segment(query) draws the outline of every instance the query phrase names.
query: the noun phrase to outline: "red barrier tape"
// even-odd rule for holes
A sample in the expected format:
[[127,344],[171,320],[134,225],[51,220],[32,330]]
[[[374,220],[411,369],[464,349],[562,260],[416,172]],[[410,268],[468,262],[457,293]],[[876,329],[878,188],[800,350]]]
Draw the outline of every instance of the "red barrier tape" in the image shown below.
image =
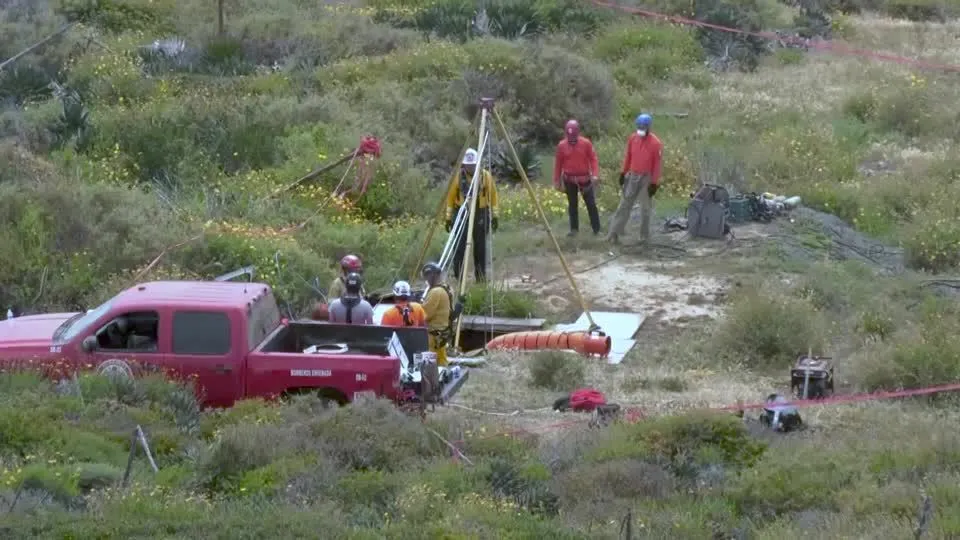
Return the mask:
[[628,6],[624,6],[601,0],[585,0],[595,6],[634,14],[649,18],[662,20],[682,25],[706,28],[714,30],[803,45],[810,48],[832,53],[868,58],[915,66],[922,69],[960,72],[960,65],[947,64],[927,61],[886,53],[850,47],[834,42],[779,35],[773,32],[766,31],[756,32],[718,25],[679,16],[675,16]]
[[[912,389],[845,395],[819,399],[798,400],[777,404],[778,407],[791,406],[799,408],[874,401],[935,394],[939,393],[960,391],[960,382]],[[482,437],[478,437],[470,440],[481,440],[518,435],[545,434],[584,424],[584,419],[579,419],[542,426],[532,429],[521,429],[508,430]],[[759,402],[750,404],[739,404],[707,408],[702,410],[721,412],[762,409],[769,405],[765,402]],[[632,407],[624,411],[625,420],[630,423],[635,423],[647,418],[640,408]],[[451,442],[458,446],[466,442],[465,439]]]

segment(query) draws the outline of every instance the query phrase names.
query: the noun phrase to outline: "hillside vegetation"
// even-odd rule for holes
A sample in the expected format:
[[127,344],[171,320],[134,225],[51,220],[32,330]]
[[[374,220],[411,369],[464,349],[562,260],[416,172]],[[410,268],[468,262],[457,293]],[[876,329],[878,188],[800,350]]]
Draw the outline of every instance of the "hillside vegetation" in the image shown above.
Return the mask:
[[[699,180],[792,195],[904,253],[904,271],[878,273],[869,264],[835,262],[825,232],[787,221],[752,257],[698,258],[704,270],[736,277],[723,320],[653,337],[619,367],[574,366],[547,356],[498,360],[516,375],[474,398],[482,404],[504,400],[501,389],[543,386],[551,392],[585,380],[608,393],[665,395],[663,410],[726,404],[669,397],[710,385],[712,395],[753,400],[807,347],[836,352],[842,388],[869,391],[955,382],[960,376],[960,312],[954,299],[931,294],[930,274],[952,274],[960,263],[960,129],[960,89],[952,73],[795,46],[800,38],[946,64],[960,64],[956,2],[919,0],[831,1],[724,0],[621,2],[649,10],[747,30],[782,32],[781,42],[635,17],[575,0],[490,0],[409,0],[334,3],[296,0],[225,1],[221,27],[216,3],[193,0],[0,0],[0,59],[9,58],[70,22],[75,26],[0,71],[0,308],[28,312],[86,310],[137,279],[210,278],[252,263],[292,311],[304,312],[346,252],[363,256],[369,288],[383,290],[410,272],[459,150],[477,135],[471,126],[480,97],[493,97],[556,232],[565,231],[566,201],[549,186],[553,150],[566,119],[577,118],[598,149],[603,175],[599,201],[605,218],[617,203],[616,180],[623,144],[637,113],[649,110],[666,145],[659,208],[678,208]],[[189,389],[157,378],[125,383],[84,375],[55,387],[24,370],[0,375],[0,531],[9,538],[616,538],[626,520],[639,538],[901,538],[913,536],[922,497],[934,501],[923,533],[940,539],[960,536],[959,450],[956,403],[948,397],[814,409],[804,417],[815,428],[800,436],[758,435],[734,415],[685,412],[599,430],[582,427],[508,437],[499,417],[444,411],[421,423],[378,401],[326,411],[311,397],[280,405],[248,400],[228,411],[201,412]],[[496,269],[516,255],[549,249],[501,136],[490,159],[503,191]],[[384,149],[364,197],[334,199],[336,187],[355,178],[341,167],[288,192],[281,188],[352,149],[368,133],[378,136]],[[497,296],[474,290],[470,310],[524,316],[539,311],[536,300],[497,285]],[[122,485],[132,430],[142,426],[160,468],[156,475],[138,452],[127,487]],[[607,252],[598,240],[565,242],[567,254]],[[460,442],[465,457],[455,461],[443,439]]]

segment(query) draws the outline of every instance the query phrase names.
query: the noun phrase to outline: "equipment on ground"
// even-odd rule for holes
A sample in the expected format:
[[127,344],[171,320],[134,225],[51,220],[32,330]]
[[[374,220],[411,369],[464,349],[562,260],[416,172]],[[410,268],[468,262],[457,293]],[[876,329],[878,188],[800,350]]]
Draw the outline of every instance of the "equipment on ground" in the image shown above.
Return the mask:
[[[550,223],[535,192],[499,113],[494,107],[494,99],[482,97],[478,114],[479,126],[479,143],[476,149],[476,167],[469,189],[465,195],[465,201],[450,227],[450,233],[437,267],[430,270],[443,272],[453,261],[455,249],[460,238],[466,233],[466,246],[457,297],[465,298],[466,290],[473,250],[473,230],[476,223],[477,197],[482,179],[484,159],[490,156],[491,133],[495,127],[500,133],[532,202],[538,213],[551,240],[564,271],[590,323],[589,335],[605,337],[591,317],[586,301],[580,291],[566,262],[559,244],[551,229]],[[434,232],[439,223],[444,222],[445,201],[440,200],[413,271],[420,267],[432,242]],[[459,349],[462,318],[458,317],[455,326],[452,345],[454,349]],[[460,171],[457,166],[452,173],[447,186],[448,193],[459,179]],[[471,140],[467,142],[462,148],[459,163],[465,164]],[[488,265],[492,260],[492,249],[488,249]],[[605,350],[609,352],[609,338]]]
[[573,350],[584,356],[596,356],[604,358],[609,355],[612,345],[612,341],[610,337],[604,334],[596,334],[589,332],[569,332],[544,330],[546,331],[525,331],[506,334],[495,338],[486,344],[486,350]]
[[797,430],[803,428],[803,423],[797,408],[789,403],[785,398],[777,394],[770,394],[767,398],[766,403],[760,416],[760,423],[775,431],[784,433]]
[[572,411],[577,412],[591,412],[607,403],[604,394],[597,390],[590,388],[583,388],[572,391],[567,395],[556,400],[553,405],[554,410],[560,412]]
[[748,197],[742,194],[738,194],[730,199],[728,221],[731,223],[744,223],[754,220],[754,214],[753,205]]
[[709,184],[703,184],[701,188],[694,194],[688,206],[686,214],[689,233],[695,237],[722,239],[731,231],[727,222],[729,207],[729,195],[727,190],[720,186]]
[[832,357],[812,356],[808,354],[799,356],[791,370],[791,389],[796,397],[800,399],[823,399],[834,394],[834,369]]

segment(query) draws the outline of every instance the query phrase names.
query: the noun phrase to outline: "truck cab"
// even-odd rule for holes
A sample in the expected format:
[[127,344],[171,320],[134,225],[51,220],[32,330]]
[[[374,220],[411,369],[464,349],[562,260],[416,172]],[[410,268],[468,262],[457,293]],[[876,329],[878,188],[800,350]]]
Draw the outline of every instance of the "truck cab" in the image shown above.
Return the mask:
[[204,406],[227,407],[246,397],[275,397],[290,393],[313,392],[342,405],[363,394],[396,399],[401,395],[401,380],[412,355],[427,350],[427,330],[420,328],[392,328],[369,325],[339,325],[319,322],[282,320],[270,286],[260,283],[164,281],[136,285],[88,312],[26,316],[0,322],[0,366],[29,362],[44,367],[58,366],[73,370],[92,369],[131,377],[143,372],[162,371],[173,377],[194,381]]

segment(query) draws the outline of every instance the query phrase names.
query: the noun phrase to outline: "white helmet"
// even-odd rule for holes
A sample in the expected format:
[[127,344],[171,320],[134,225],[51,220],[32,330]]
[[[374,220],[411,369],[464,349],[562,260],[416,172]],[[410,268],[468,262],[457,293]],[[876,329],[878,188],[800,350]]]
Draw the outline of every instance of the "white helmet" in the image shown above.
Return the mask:
[[462,163],[464,165],[476,165],[478,161],[478,154],[476,150],[470,147],[465,153]]
[[393,287],[393,292],[395,296],[402,297],[408,297],[412,295],[411,287],[409,283],[405,281],[397,281]]

